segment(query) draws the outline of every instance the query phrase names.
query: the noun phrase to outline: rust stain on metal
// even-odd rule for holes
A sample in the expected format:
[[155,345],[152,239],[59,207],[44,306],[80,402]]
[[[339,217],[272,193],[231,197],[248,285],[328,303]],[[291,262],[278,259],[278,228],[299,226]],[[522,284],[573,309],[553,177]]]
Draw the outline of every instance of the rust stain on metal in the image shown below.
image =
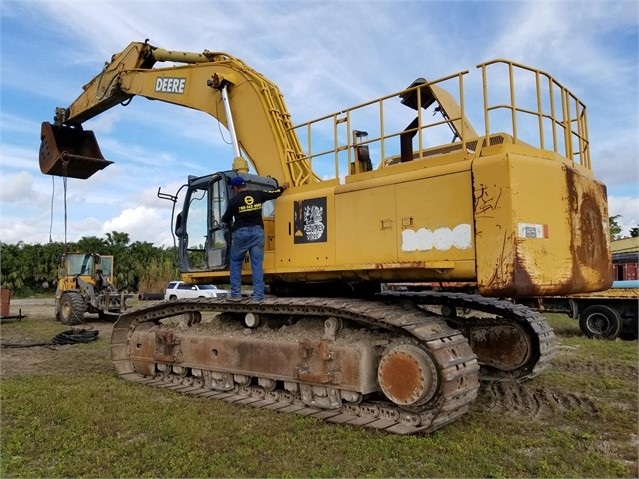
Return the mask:
[[324,340],[320,342],[304,340],[299,342],[300,357],[304,359],[298,366],[297,371],[297,375],[300,380],[324,384],[329,383],[336,383],[336,371],[331,363],[334,358],[329,350],[328,342]]
[[517,291],[521,295],[523,291],[525,295],[532,295],[540,293],[540,291],[536,285],[526,267],[526,263],[518,249],[515,254],[513,265],[513,273],[514,281],[512,286],[513,290],[511,296],[515,296]]
[[508,325],[496,326],[495,325],[488,327],[470,327],[470,342],[472,349],[485,363],[499,368],[505,370],[515,370],[528,362],[533,352],[532,347],[526,334],[513,325]]
[[[605,185],[593,182],[590,178],[583,179],[574,169],[566,167],[566,180],[571,217],[570,216],[572,230],[570,250],[574,253],[571,283],[574,292],[585,289],[592,289],[594,283],[599,283],[602,290],[611,285],[612,273],[610,269],[611,257],[609,246],[609,233],[604,227],[607,223],[606,211],[607,199],[607,193]],[[585,277],[583,271],[591,271],[592,277]],[[598,280],[597,275],[601,278],[608,278],[609,282]]]
[[301,340],[290,342],[262,337],[233,336],[201,334],[185,334],[181,331],[141,326],[132,333],[129,345],[129,358],[141,363],[155,361],[167,364],[178,364],[184,367],[202,369],[209,369],[237,374],[249,374],[264,377],[278,376],[284,380],[292,380],[296,379],[317,384],[338,384],[350,388],[370,389],[367,376],[363,372],[366,363],[363,358],[370,357],[373,345],[369,343],[337,345],[327,340]]
[[[484,285],[480,285],[480,294],[488,296],[496,296],[513,297],[540,294],[539,288],[535,283],[531,275],[527,269],[525,260],[518,248],[517,240],[513,234],[507,235],[504,233],[502,240],[502,248],[500,253],[498,262],[489,281]],[[515,246],[514,250],[508,249],[506,245],[514,242]]]
[[417,391],[421,390],[423,385],[422,375],[418,365],[410,355],[403,353],[397,353],[381,364],[378,374],[379,382],[391,397],[402,403],[408,403],[412,401]]
[[173,330],[157,330],[155,333],[155,353],[154,355],[155,359],[163,361],[172,362],[176,360],[176,346],[180,345],[180,340],[174,334]]

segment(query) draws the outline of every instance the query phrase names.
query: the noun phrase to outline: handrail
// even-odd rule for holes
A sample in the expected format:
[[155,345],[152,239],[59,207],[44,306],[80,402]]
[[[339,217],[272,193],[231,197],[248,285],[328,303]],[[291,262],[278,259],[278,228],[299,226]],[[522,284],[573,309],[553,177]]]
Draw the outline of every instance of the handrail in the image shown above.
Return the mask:
[[[537,118],[538,142],[534,146],[560,154],[572,162],[591,169],[590,152],[587,127],[586,106],[564,86],[547,73],[515,62],[503,59],[496,59],[476,66],[482,70],[482,78],[484,89],[484,120],[486,128],[486,138],[491,134],[489,113],[501,109],[510,110],[512,135],[516,143],[521,140],[517,113],[530,115]],[[510,96],[510,104],[498,104],[490,105],[489,100],[489,84],[487,72],[488,67],[496,64],[506,64],[508,71],[508,84]],[[515,73],[520,70],[534,74],[534,93],[536,97],[536,110],[529,108],[525,108],[517,104],[516,92]],[[547,133],[544,124],[544,119],[550,123],[551,145],[547,145],[546,140]],[[547,93],[543,92],[542,78],[547,79]],[[555,98],[558,92],[559,99]]]
[[[504,138],[515,144],[524,144],[558,154],[570,161],[590,169],[590,155],[585,104],[546,72],[504,59],[497,59],[477,65],[481,72],[484,132],[476,133],[467,118],[466,108],[469,103],[464,78],[469,71],[463,71],[428,82],[420,78],[410,87],[292,127],[291,131],[301,138],[300,143],[306,147],[306,156],[302,159],[317,167],[318,161],[332,157],[334,178],[367,171],[357,160],[357,149],[366,147],[376,155],[378,169],[402,161],[399,157],[421,160],[446,151],[460,151],[472,156],[481,150],[482,142],[478,138],[483,138],[483,146],[491,145],[491,138]],[[496,85],[504,85],[503,78],[491,85],[494,65],[506,66],[507,101],[494,101],[490,96]],[[431,144],[441,127],[452,129],[454,136],[452,143]],[[410,155],[400,154],[401,142],[416,143],[416,151]],[[368,134],[355,143],[353,131],[367,129]],[[400,124],[398,108],[404,114],[409,111],[408,119]],[[508,112],[507,119],[501,114],[500,122],[495,120],[501,110]],[[426,117],[426,112],[431,110],[438,115],[431,119]],[[401,108],[400,102],[414,110]]]

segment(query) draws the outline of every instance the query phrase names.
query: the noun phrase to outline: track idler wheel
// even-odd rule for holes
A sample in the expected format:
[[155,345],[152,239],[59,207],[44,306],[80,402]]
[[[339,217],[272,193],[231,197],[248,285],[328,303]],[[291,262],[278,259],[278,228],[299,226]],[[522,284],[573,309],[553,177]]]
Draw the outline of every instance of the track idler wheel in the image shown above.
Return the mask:
[[503,371],[512,371],[525,367],[533,357],[534,351],[534,346],[531,335],[519,324],[503,324],[486,327],[475,326],[470,329],[469,340],[472,349],[477,355],[480,363],[491,366]]
[[417,407],[425,404],[435,396],[439,387],[439,379],[435,362],[427,352],[415,344],[403,343],[391,347],[385,351],[380,361],[377,374],[379,386],[387,398],[399,406],[410,407]]

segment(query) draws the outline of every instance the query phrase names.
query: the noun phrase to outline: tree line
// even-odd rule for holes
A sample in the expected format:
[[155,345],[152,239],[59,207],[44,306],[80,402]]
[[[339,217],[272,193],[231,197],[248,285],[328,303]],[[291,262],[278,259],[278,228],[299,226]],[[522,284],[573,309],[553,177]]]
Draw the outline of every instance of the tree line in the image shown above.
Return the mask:
[[138,241],[131,243],[128,233],[114,231],[106,234],[106,238],[90,237],[82,237],[79,241],[66,243],[52,242],[45,244],[26,244],[22,242],[15,244],[0,243],[0,283],[2,288],[10,289],[14,297],[23,297],[40,294],[52,294],[56,289],[58,270],[58,258],[66,252],[96,253],[102,255],[110,255],[114,257],[114,285],[121,290],[125,289],[130,292],[149,293],[163,292],[169,280],[179,278],[179,272],[175,265],[176,251],[175,247],[165,248],[155,246],[151,243]]

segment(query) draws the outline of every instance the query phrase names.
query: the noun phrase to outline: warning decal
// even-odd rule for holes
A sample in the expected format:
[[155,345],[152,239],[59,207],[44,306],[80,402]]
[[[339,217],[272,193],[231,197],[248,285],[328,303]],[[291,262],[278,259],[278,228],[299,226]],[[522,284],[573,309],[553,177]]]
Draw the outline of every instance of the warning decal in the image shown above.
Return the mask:
[[523,238],[548,238],[548,224],[538,224],[518,223],[518,237]]

